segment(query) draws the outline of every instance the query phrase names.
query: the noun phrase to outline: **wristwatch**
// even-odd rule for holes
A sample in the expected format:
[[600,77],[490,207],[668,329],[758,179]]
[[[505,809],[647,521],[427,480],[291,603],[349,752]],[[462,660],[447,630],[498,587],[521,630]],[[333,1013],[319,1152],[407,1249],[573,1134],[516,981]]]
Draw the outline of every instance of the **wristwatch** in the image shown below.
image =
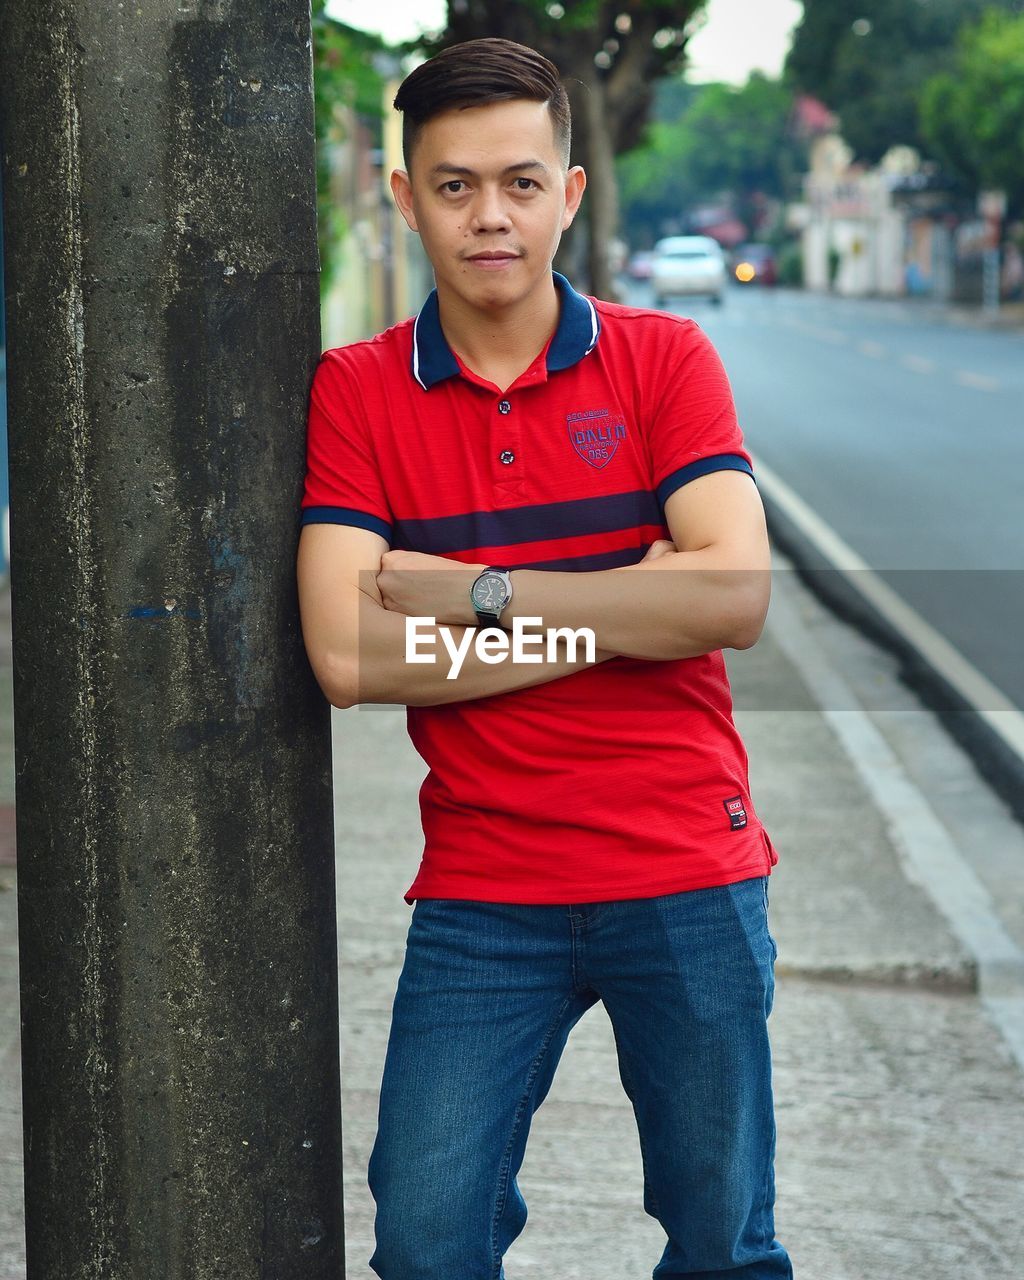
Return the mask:
[[484,569],[475,579],[470,591],[472,605],[481,626],[500,626],[500,613],[511,602],[513,591],[509,569],[491,566]]

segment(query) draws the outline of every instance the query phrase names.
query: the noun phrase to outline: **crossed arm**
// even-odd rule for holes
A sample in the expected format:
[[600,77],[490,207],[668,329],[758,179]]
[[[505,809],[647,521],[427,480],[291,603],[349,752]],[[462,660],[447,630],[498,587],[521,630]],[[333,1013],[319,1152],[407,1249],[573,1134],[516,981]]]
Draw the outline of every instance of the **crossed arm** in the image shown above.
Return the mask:
[[598,646],[594,662],[563,652],[530,665],[483,662],[470,645],[456,680],[448,679],[445,663],[419,664],[406,662],[406,617],[431,617],[460,643],[466,628],[478,625],[469,600],[470,585],[484,566],[414,552],[390,551],[380,535],[348,526],[315,524],[303,527],[297,565],[304,644],[324,695],[338,708],[365,702],[435,705],[471,699],[538,685],[618,655],[651,660],[686,658],[726,647],[749,648],[758,639],[767,610],[770,587],[768,543],[762,504],[749,475],[725,470],[700,477],[671,494],[664,507],[672,542],[657,542],[641,563],[617,569],[584,573],[514,570],[514,597],[500,619],[509,628],[516,618],[541,618],[541,627],[590,628]]

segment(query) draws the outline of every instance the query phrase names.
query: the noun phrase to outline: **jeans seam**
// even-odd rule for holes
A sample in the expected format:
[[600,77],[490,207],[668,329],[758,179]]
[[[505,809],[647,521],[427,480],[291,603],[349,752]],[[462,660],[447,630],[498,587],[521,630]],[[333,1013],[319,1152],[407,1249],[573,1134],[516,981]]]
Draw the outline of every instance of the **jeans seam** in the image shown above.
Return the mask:
[[620,1070],[623,1077],[626,1090],[632,1104],[637,1125],[638,1140],[640,1148],[645,1189],[648,1193],[654,1216],[658,1214],[660,1207],[654,1187],[648,1175],[648,1161],[643,1132],[635,1099],[636,1092],[632,1076],[626,1064],[626,1059],[619,1042],[618,1034],[613,1023],[613,1033],[618,1053]]
[[768,876],[763,877],[763,894],[766,932],[772,949],[772,962],[773,966],[777,959],[778,953],[777,944],[775,939],[771,932],[769,918],[769,905]]
[[[776,1146],[776,1130],[772,1089],[771,1051],[767,1028],[768,1016],[766,1012],[765,1017],[765,1034],[768,1039],[767,1049],[769,1074],[767,1083],[768,1113],[773,1135],[767,1145],[766,1157],[762,1172],[762,1195],[760,1205],[760,1215],[762,1227],[762,1249],[768,1249],[774,1235],[774,1222],[770,1223],[768,1210],[772,1189],[772,1175]],[[770,944],[771,956],[769,967],[769,982],[774,970],[776,950],[775,944],[768,928],[768,900],[767,877],[762,877],[762,908],[765,933]],[[736,905],[734,890],[739,886],[728,885],[733,910],[739,919],[739,911]],[[749,936],[747,936],[747,944],[754,967],[759,968]]]
[[772,1171],[774,1162],[776,1143],[774,1116],[772,1122],[772,1137],[768,1147],[767,1159],[764,1171],[764,1194],[761,1210],[763,1229],[763,1237],[762,1248],[767,1252],[774,1237],[774,1214],[769,1212],[769,1202],[771,1198],[772,1186]]
[[[769,1057],[768,1108],[772,1134],[768,1147],[763,1174],[763,1196],[761,1208],[761,1219],[763,1226],[763,1237],[762,1248],[767,1250],[774,1236],[774,1223],[769,1220],[769,1202],[772,1197],[772,1173],[776,1149],[776,1128],[772,1095],[771,1070],[771,1052],[770,1045],[768,1051]],[[777,953],[777,946],[770,932],[768,916],[769,906],[768,879],[766,875],[763,879],[763,896],[765,931],[771,947],[772,956],[770,964],[773,971]]]
[[491,1226],[492,1280],[500,1274],[502,1259],[498,1250],[497,1227],[507,1201],[509,1174],[512,1150],[541,1065],[559,1025],[572,1000],[572,996],[567,996],[563,1001],[543,1040],[541,1045],[530,1066],[525,1088],[517,1106],[510,1133],[499,1169],[496,1201]]

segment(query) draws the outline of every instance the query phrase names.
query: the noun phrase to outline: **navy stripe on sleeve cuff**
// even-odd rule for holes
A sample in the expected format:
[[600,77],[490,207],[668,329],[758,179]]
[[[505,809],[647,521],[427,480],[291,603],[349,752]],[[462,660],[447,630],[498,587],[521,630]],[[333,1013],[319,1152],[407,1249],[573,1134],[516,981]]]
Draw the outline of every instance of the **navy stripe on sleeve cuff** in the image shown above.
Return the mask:
[[301,525],[316,523],[331,523],[359,527],[379,534],[391,543],[392,528],[389,523],[369,513],[357,509],[333,506],[311,506],[302,509]]
[[753,470],[745,458],[735,454],[719,454],[700,459],[674,471],[664,478],[657,487],[656,494],[659,503],[662,507],[670,495],[685,484],[704,475],[723,470],[739,470],[753,477]]

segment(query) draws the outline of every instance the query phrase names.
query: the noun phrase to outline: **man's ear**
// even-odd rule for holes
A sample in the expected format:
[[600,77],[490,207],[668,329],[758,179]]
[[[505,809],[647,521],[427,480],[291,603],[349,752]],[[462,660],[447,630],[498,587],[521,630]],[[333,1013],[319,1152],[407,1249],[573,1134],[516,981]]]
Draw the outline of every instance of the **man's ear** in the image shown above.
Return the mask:
[[394,169],[390,176],[390,187],[396,203],[401,213],[411,230],[418,233],[418,228],[413,207],[413,203],[411,183],[408,173],[401,169]]
[[565,182],[565,210],[562,226],[563,230],[567,229],[572,223],[580,205],[587,181],[585,172],[582,166],[577,165],[568,170]]

